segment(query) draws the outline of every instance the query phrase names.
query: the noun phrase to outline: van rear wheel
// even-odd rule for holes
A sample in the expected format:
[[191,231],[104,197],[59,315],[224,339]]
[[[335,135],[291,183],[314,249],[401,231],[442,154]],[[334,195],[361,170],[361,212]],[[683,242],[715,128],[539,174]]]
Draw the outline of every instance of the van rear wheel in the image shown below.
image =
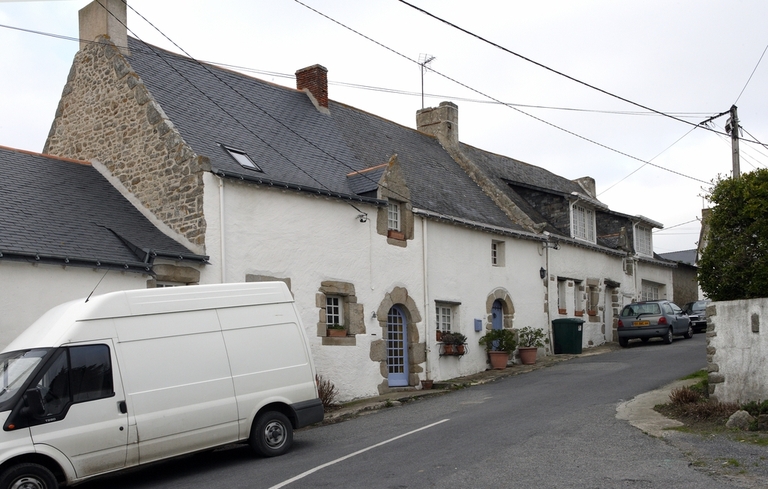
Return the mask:
[[41,465],[30,463],[26,463],[13,466],[4,472],[0,478],[0,489],[56,489],[59,487],[56,479],[50,470]]
[[293,428],[288,418],[282,413],[275,411],[270,411],[262,414],[258,417],[252,429],[249,444],[255,451],[266,457],[270,457],[282,455],[290,449],[293,439]]

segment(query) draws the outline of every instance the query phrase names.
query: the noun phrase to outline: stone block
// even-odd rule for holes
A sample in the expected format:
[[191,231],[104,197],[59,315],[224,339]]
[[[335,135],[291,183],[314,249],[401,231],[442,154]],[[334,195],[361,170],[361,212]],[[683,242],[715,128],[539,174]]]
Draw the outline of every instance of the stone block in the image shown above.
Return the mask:
[[407,289],[400,287],[395,287],[390,294],[391,301],[395,304],[406,304],[408,298]]
[[709,385],[717,384],[719,383],[723,383],[725,379],[723,374],[713,372],[708,374],[708,381]]
[[420,364],[426,361],[426,343],[410,343],[409,346],[409,360],[411,364],[415,365]]
[[370,359],[375,362],[386,362],[386,344],[385,340],[378,339],[371,342],[370,351]]
[[366,331],[364,317],[364,308],[363,304],[353,303],[347,303],[346,306],[349,312],[348,317],[349,320],[348,329],[351,334],[365,334]]

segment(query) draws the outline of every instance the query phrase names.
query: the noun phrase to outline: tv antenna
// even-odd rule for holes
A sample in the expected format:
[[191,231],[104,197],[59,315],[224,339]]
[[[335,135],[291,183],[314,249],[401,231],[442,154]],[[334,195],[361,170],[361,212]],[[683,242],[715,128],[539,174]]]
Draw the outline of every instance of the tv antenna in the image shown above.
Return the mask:
[[424,75],[427,68],[427,64],[428,64],[435,59],[435,56],[423,53],[419,55],[419,62],[421,74],[421,91],[422,105],[422,109],[424,109]]

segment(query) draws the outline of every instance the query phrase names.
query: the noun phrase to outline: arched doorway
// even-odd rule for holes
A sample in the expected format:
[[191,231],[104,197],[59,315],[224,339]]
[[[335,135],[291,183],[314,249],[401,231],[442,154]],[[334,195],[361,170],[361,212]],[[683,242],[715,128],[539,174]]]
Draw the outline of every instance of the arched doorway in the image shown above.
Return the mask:
[[390,387],[409,386],[408,379],[409,375],[408,368],[408,349],[407,326],[406,316],[400,307],[396,305],[390,308],[387,315],[387,333],[386,340],[387,360],[388,384]]

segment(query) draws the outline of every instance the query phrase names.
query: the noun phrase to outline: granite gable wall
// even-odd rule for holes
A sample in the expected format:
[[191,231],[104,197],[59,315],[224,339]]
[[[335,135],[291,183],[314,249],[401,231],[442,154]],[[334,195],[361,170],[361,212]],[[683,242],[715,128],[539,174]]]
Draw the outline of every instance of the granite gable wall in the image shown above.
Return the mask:
[[195,154],[175,129],[136,73],[132,69],[127,58],[106,38],[102,37],[95,43],[90,43],[76,54],[43,153],[85,160],[98,160],[153,214],[190,243],[204,249],[206,224],[203,208],[203,172],[211,170],[208,159]]

